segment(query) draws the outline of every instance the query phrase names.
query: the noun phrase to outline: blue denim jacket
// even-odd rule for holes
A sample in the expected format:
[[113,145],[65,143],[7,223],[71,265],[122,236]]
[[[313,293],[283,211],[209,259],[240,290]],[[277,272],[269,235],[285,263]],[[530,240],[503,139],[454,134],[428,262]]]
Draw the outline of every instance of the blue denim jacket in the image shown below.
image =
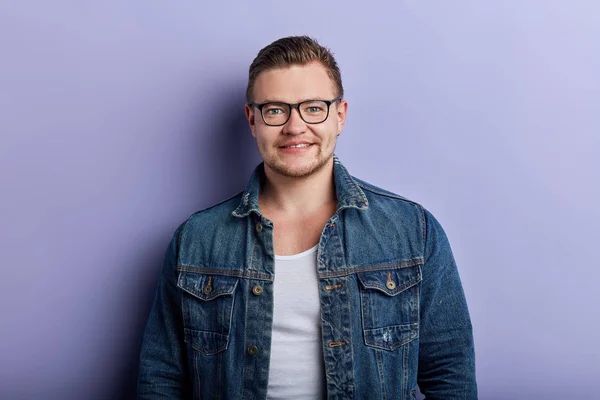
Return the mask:
[[[324,227],[319,242],[317,256],[322,329],[322,341],[328,399],[414,399],[417,383],[427,399],[477,399],[474,350],[471,323],[459,276],[448,241],[439,223],[420,205],[352,177],[338,160],[334,157],[334,180],[338,201],[337,210]],[[146,399],[266,399],[273,315],[273,286],[274,278],[273,223],[260,214],[258,195],[264,171],[261,163],[254,173],[245,191],[230,199],[193,215],[178,228],[170,244],[143,340],[138,387],[139,398]]]

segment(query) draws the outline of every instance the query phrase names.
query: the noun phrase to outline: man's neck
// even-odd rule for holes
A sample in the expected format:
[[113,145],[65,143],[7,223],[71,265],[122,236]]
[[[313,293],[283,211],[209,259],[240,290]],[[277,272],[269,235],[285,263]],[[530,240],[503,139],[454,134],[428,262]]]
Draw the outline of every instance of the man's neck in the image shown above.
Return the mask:
[[302,178],[294,178],[281,175],[271,170],[265,166],[265,181],[259,196],[259,203],[262,209],[274,211],[285,214],[312,213],[326,207],[334,207],[337,203],[333,174],[333,158],[324,167],[309,176]]

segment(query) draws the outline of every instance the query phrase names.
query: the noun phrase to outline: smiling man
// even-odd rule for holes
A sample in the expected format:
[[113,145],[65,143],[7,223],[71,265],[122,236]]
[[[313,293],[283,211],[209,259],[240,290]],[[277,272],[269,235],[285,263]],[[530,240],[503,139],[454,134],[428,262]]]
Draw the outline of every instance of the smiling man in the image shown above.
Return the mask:
[[418,385],[427,399],[476,399],[475,364],[471,322],[458,272],[444,231],[432,215],[421,205],[352,177],[333,153],[344,125],[348,106],[344,96],[340,71],[331,52],[307,36],[281,38],[260,51],[250,67],[245,113],[264,162],[257,167],[243,193],[193,215],[177,229],[169,248],[144,337],[137,394],[143,399],[414,399]]

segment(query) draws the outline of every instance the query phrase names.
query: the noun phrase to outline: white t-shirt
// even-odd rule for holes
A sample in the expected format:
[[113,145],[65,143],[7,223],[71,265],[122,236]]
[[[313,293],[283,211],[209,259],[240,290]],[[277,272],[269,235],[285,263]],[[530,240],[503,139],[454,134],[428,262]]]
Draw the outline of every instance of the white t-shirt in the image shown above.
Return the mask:
[[274,307],[273,325],[267,399],[274,400],[325,399],[325,377],[323,361],[319,293],[317,271],[317,246],[306,251],[292,256],[275,256]]

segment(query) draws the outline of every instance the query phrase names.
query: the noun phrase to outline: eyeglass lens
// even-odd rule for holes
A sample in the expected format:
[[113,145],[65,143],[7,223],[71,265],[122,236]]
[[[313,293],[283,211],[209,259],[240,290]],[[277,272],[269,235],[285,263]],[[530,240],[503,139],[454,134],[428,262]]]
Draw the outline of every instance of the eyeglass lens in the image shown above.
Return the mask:
[[[314,101],[303,102],[298,108],[301,118],[308,123],[320,123],[326,120],[328,115],[328,107],[327,102],[316,100]],[[271,125],[284,125],[288,120],[291,112],[291,108],[288,104],[282,103],[266,103],[262,109],[262,115],[266,124]]]

